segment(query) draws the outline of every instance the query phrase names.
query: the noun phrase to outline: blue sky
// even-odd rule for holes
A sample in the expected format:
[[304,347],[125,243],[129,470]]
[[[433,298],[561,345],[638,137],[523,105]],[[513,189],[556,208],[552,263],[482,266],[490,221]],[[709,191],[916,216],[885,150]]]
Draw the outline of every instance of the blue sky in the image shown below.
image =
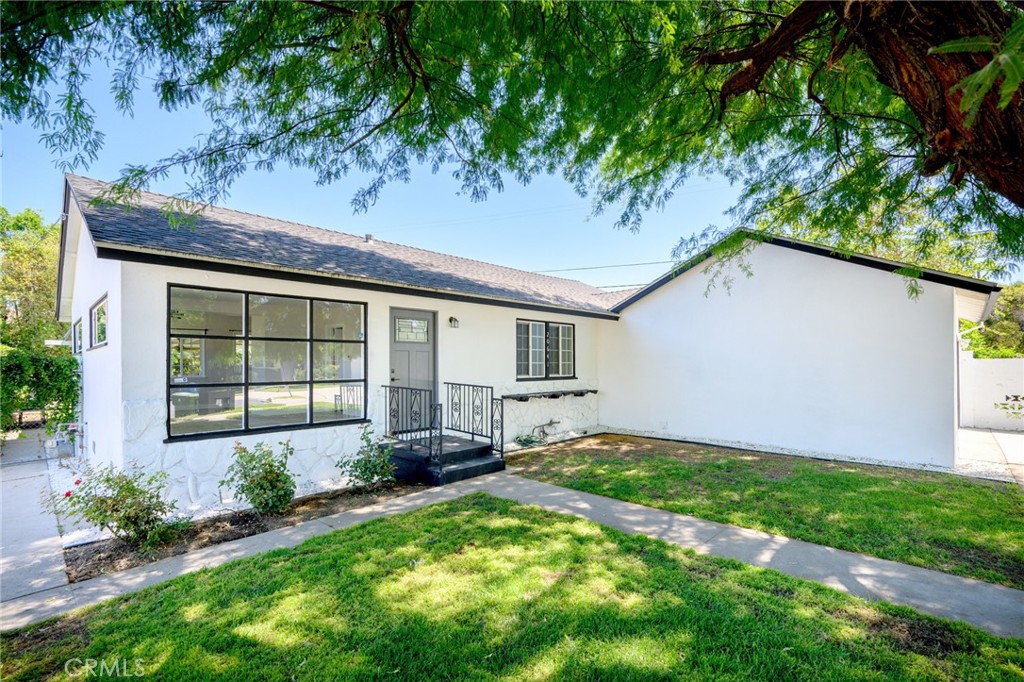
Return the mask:
[[[415,168],[410,183],[393,183],[385,188],[377,204],[364,214],[354,214],[349,201],[365,179],[357,173],[329,186],[317,187],[311,172],[280,165],[272,173],[251,171],[233,185],[226,207],[356,234],[370,233],[381,239],[533,271],[667,261],[676,242],[712,224],[727,226],[730,220],[722,212],[733,204],[739,191],[723,178],[693,179],[674,197],[663,212],[649,212],[639,233],[613,229],[614,213],[591,217],[590,200],[577,196],[568,183],[558,177],[539,177],[525,187],[509,178],[504,190],[477,204],[458,194],[460,185],[445,169],[434,175],[426,168]],[[115,110],[105,77],[97,75],[86,90],[106,140],[100,158],[88,168],[74,168],[74,172],[103,180],[114,180],[128,163],[151,163],[192,143],[196,135],[205,129],[205,116],[199,107],[175,112],[161,111],[151,90],[138,92],[133,118],[125,118]],[[13,212],[32,207],[50,221],[59,218],[63,175],[54,157],[40,141],[40,132],[27,124],[3,122],[2,204]],[[599,286],[643,284],[654,279],[670,267],[663,263],[650,266],[554,272]],[[185,176],[174,174],[150,188],[167,195],[185,191]]]

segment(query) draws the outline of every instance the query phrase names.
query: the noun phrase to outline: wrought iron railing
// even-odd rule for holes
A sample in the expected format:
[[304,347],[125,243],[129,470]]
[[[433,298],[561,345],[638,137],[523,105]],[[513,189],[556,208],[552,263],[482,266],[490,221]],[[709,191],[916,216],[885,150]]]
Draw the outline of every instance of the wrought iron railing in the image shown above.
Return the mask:
[[[387,435],[426,448],[431,459],[438,467],[442,467],[443,434],[445,430],[470,435],[473,440],[479,437],[489,440],[492,450],[503,458],[504,426],[504,400],[493,396],[493,388],[489,386],[446,382],[446,404],[434,403],[432,390],[387,385],[383,386],[387,411]],[[447,423],[444,423],[443,411],[447,411]]]
[[447,430],[467,434],[474,440],[477,436],[489,440],[493,451],[503,457],[503,444],[504,402],[502,398],[494,398],[492,386],[446,382]]
[[432,390],[406,387],[392,386],[385,385],[385,402],[387,409],[387,432],[389,436],[404,436],[418,432],[425,432],[430,429],[431,407],[434,403]]
[[443,466],[441,461],[443,424],[442,419],[442,404],[433,402],[433,390],[385,385],[384,389],[387,414],[387,436],[419,445],[427,449],[431,461],[436,462],[439,467]]
[[504,449],[503,445],[504,441],[504,408],[504,402],[503,398],[500,397],[491,399],[491,444],[492,450],[503,458]]
[[478,437],[489,438],[491,434],[491,427],[488,413],[493,397],[493,388],[489,386],[447,382],[445,384],[447,396],[447,428],[452,431],[468,434],[474,440]]

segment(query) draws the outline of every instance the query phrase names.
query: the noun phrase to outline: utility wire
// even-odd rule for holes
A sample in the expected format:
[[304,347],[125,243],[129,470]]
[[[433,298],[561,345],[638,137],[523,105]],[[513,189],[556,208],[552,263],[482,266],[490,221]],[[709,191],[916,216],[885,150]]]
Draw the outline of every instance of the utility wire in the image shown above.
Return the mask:
[[[579,267],[558,269],[533,271],[538,274],[547,273],[592,270],[642,266],[668,264],[676,262],[671,260],[664,261],[648,262],[639,263],[621,264],[597,266]],[[626,286],[633,286],[631,285],[623,285]]]

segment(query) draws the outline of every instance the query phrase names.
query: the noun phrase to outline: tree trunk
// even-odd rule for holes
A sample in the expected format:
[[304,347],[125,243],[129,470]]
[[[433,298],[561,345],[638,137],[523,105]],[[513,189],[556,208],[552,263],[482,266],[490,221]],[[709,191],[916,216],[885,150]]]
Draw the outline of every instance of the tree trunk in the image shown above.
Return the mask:
[[987,187],[1020,207],[1024,207],[1024,95],[1020,89],[1005,110],[999,110],[997,88],[988,94],[972,127],[966,126],[966,114],[960,111],[961,92],[953,88],[960,80],[983,67],[992,57],[987,54],[962,53],[943,55],[928,55],[929,49],[951,40],[968,36],[1005,36],[1012,22],[1010,15],[996,2],[889,2],[885,0],[845,0],[831,2],[830,7],[850,34],[853,41],[872,61],[880,81],[895,91],[910,107],[926,132],[931,150],[924,160],[923,173],[933,175],[952,163],[951,180],[956,183],[965,174],[971,174]]

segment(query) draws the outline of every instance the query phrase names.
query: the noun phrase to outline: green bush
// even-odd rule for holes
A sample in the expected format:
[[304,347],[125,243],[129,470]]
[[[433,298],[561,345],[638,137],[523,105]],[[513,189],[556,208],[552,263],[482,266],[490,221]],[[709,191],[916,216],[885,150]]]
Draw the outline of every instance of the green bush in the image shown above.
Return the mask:
[[124,470],[109,464],[96,467],[87,464],[75,480],[73,489],[53,492],[44,498],[44,506],[61,518],[85,522],[108,530],[117,538],[134,547],[152,547],[171,540],[188,521],[167,522],[165,518],[175,510],[175,501],[164,501],[162,494],[167,478],[166,472],[147,473],[140,466],[132,464]]
[[75,421],[80,382],[78,362],[74,357],[56,352],[40,352],[3,346],[0,349],[0,429],[7,431],[17,426],[16,412],[27,410],[41,410],[46,421],[48,431],[52,433],[58,423]]
[[221,487],[230,486],[240,496],[248,502],[259,515],[276,514],[285,510],[294,497],[296,486],[294,478],[288,470],[287,461],[294,453],[294,449],[289,442],[281,442],[282,452],[276,456],[271,448],[261,441],[250,450],[237,441],[234,446],[234,460],[227,471],[227,477],[219,483]]
[[391,444],[383,439],[375,439],[373,429],[368,425],[361,427],[360,438],[362,444],[354,457],[339,459],[337,466],[355,488],[368,490],[394,483],[395,479],[394,474],[396,467],[391,460],[393,448]]

